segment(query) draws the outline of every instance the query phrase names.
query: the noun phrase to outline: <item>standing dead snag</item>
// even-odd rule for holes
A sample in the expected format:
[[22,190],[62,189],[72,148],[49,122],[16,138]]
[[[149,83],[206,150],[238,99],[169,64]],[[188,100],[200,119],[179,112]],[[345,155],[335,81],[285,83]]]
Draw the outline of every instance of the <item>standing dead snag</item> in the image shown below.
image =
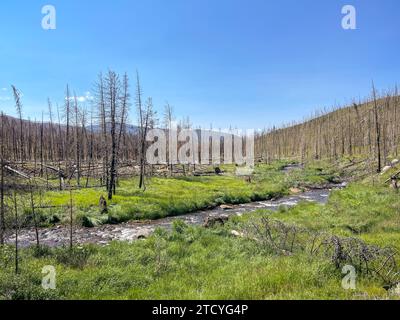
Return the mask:
[[[126,142],[125,136],[126,132],[125,125],[128,113],[129,103],[129,92],[128,78],[125,73],[122,84],[118,74],[110,70],[105,78],[100,74],[97,86],[97,93],[96,97],[99,113],[99,118],[101,130],[99,134],[100,145],[100,149],[96,149],[97,152],[101,151],[102,165],[101,184],[106,186],[108,199],[111,200],[116,193],[117,178],[118,172],[118,166],[121,161],[121,154],[120,150],[123,148],[122,144]],[[90,140],[90,146],[86,148],[90,150],[95,149],[91,142],[96,141],[92,136]],[[93,155],[94,159],[99,156]]]
[[113,191],[115,187],[116,167],[117,148],[116,131],[116,117],[117,91],[116,84],[117,78],[115,73],[110,73],[110,100],[111,122],[111,154],[110,177],[110,183],[109,187],[108,196],[109,200],[111,200],[113,196]]
[[65,176],[61,168],[61,164],[64,158],[65,152],[65,144],[63,140],[61,125],[61,123],[60,114],[59,109],[57,104],[58,125],[58,169],[59,187],[60,191],[62,191],[64,186],[64,182]]
[[110,176],[108,188],[108,199],[112,200],[113,196],[113,192],[115,189],[116,169],[117,159],[117,144],[116,129],[116,125],[118,90],[118,84],[119,80],[117,75],[114,71],[109,71],[107,79],[108,93],[108,101],[110,109],[111,136],[111,155],[110,172]]
[[143,108],[142,99],[142,92],[140,84],[139,74],[137,72],[137,79],[136,102],[138,116],[139,128],[139,141],[140,147],[139,152],[140,168],[139,189],[146,189],[145,185],[146,165],[146,139],[148,131],[150,128],[154,127],[155,119],[155,113],[153,109],[153,103],[151,98],[147,99],[145,108]]
[[136,98],[136,105],[138,114],[139,130],[139,141],[140,147],[139,151],[140,171],[139,185],[139,189],[143,189],[141,188],[145,186],[144,185],[145,163],[144,156],[145,141],[144,130],[145,132],[144,125],[144,113],[142,103],[142,90],[140,85],[140,81],[138,71],[137,73],[137,77]]
[[81,143],[80,138],[80,130],[79,113],[79,109],[78,102],[76,94],[74,94],[74,103],[75,123],[75,156],[76,162],[75,167],[76,165],[77,181],[77,186],[79,189],[80,185],[80,178],[81,174],[80,161],[80,151],[81,153],[80,147]]
[[[173,107],[167,102],[166,106],[164,108],[164,127],[168,136],[169,137],[172,133],[171,134],[174,119],[173,112]],[[170,176],[172,176],[173,172],[173,161],[170,157],[170,152],[168,152],[167,155],[167,168],[168,166],[170,172]],[[172,142],[168,140],[167,150],[168,150],[173,147],[170,145]]]
[[17,199],[17,193],[14,189],[14,202],[15,224],[14,229],[15,227],[15,274],[19,274],[19,251],[18,242],[19,222],[18,212]]
[[101,139],[102,165],[103,167],[101,179],[101,184],[108,187],[109,183],[108,178],[109,180],[108,171],[108,160],[109,156],[108,155],[109,151],[108,149],[107,122],[106,108],[105,97],[105,89],[103,76],[101,73],[98,78],[98,81],[96,85],[99,114],[101,130]]
[[29,181],[30,187],[30,200],[32,216],[34,224],[36,240],[36,246],[38,250],[40,247],[39,231],[38,227],[38,223],[36,215],[34,199],[34,194],[32,181]]
[[42,114],[42,118],[40,128],[40,177],[43,177],[44,167],[44,125],[43,112]]
[[72,252],[73,246],[73,204],[72,189],[70,185],[69,184],[69,189],[70,203],[69,207],[70,211],[70,249]]
[[376,143],[377,155],[378,165],[377,172],[380,173],[382,169],[381,158],[381,136],[379,119],[378,110],[376,91],[374,84],[373,85],[373,95],[375,124],[376,136]]
[[[305,161],[314,157],[333,160],[345,157],[361,156],[366,160],[374,160],[373,171],[381,170],[391,156],[397,158],[400,132],[400,127],[398,123],[398,114],[400,98],[397,88],[381,97],[373,84],[371,96],[367,99],[342,108],[337,106],[322,112],[316,113],[300,122],[289,124],[280,128],[273,127],[255,136],[255,148],[256,158],[269,161],[283,157],[293,159],[301,159]],[[264,150],[268,150],[266,155]]]
[[[87,176],[86,183],[85,187],[88,188],[89,184],[89,177],[90,177],[92,172],[91,172],[93,164],[94,152],[94,142],[93,123],[93,109],[91,110],[90,127],[90,136],[88,150],[89,156],[88,154],[89,159],[88,168],[88,172]],[[87,130],[86,129],[84,130],[86,137],[87,135]],[[84,126],[84,121],[83,124]]]
[[53,111],[52,104],[49,98],[48,99],[48,106],[49,118],[50,124],[49,122],[49,127],[50,135],[49,133],[50,142],[48,146],[49,150],[49,157],[51,162],[53,162],[55,158],[55,154],[54,156],[55,151],[53,147],[54,147],[54,143],[55,139],[54,140],[53,119]]
[[4,176],[4,163],[3,159],[1,159],[0,166],[0,245],[2,246],[4,245],[5,227],[5,206],[4,199],[5,195]]
[[66,91],[65,106],[65,115],[66,125],[65,146],[64,157],[66,169],[65,172],[68,178],[71,174],[71,170],[73,170],[71,167],[71,99],[69,86],[67,85]]
[[23,164],[24,160],[24,141],[23,126],[22,111],[21,94],[18,89],[14,86],[12,84],[12,89],[13,91],[16,108],[19,119],[19,146],[20,152],[19,157],[20,155],[20,160]]
[[0,135],[1,133],[0,158],[0,245],[2,246],[4,245],[5,223],[5,210],[4,195],[5,197],[4,174],[5,165],[4,158],[5,145],[4,138],[4,115],[2,112],[1,116]]
[[[126,134],[126,130],[125,126],[127,119],[129,107],[129,101],[130,97],[129,90],[129,80],[127,74],[125,73],[123,78],[122,89],[122,95],[120,99],[120,115],[119,132],[117,142],[117,162],[116,166],[118,166],[121,156],[121,149],[122,139],[125,135]],[[116,175],[118,175],[118,170],[116,167]],[[115,182],[114,184],[114,189],[113,191],[115,195]]]

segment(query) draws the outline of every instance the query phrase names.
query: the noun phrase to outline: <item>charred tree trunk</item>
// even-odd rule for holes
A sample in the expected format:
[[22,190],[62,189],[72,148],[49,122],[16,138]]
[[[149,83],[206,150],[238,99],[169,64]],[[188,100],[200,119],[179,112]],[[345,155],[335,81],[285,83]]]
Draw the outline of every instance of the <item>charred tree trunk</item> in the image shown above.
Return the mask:
[[1,117],[1,121],[0,132],[1,136],[0,155],[0,245],[2,246],[4,245],[5,229],[5,206],[4,199],[5,195],[4,176],[4,168],[5,164],[4,159],[5,144],[4,139],[4,115],[2,112]]
[[15,217],[14,215],[15,220],[14,224],[15,224],[15,266],[15,274],[19,274],[19,246],[18,242],[19,224],[18,210],[17,201],[17,193],[18,192],[14,191],[14,211]]
[[379,119],[379,114],[375,87],[373,86],[373,95],[375,124],[376,135],[376,139],[377,159],[377,172],[380,173],[382,169],[381,158],[381,133]]

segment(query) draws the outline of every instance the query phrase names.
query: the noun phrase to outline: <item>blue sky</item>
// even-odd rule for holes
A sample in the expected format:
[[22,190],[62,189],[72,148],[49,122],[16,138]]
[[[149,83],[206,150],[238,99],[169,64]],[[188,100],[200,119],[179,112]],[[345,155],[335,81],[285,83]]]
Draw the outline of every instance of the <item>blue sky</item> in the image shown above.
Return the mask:
[[[351,99],[369,95],[372,79],[380,89],[391,88],[400,81],[400,18],[400,2],[396,0],[282,0],[278,1],[260,0],[104,0],[100,1],[54,0],[1,0],[0,5],[0,109],[10,114],[15,114],[9,85],[14,84],[22,91],[25,117],[40,119],[42,110],[47,110],[47,96],[55,103],[63,104],[65,86],[67,82],[79,96],[90,96],[98,73],[110,69],[128,73],[133,81],[135,71],[139,70],[145,95],[153,97],[157,109],[161,110],[166,100],[174,106],[178,116],[190,116],[193,124],[225,128],[231,125],[243,128],[258,128],[302,119],[317,109],[351,101]],[[57,30],[46,31],[41,28],[41,8],[47,4],[55,5],[57,12]],[[341,25],[341,8],[348,3],[357,8],[357,30],[342,30]],[[136,117],[132,109],[131,122]]]

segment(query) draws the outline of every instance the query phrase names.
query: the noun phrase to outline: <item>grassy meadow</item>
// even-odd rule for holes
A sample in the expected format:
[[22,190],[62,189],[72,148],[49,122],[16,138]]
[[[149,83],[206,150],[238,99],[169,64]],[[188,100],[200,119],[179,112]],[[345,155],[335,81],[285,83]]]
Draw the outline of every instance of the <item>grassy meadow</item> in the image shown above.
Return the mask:
[[[265,245],[247,237],[233,236],[232,230],[244,230],[261,217],[267,217],[319,232],[327,232],[334,235],[359,238],[370,244],[400,249],[399,231],[400,221],[399,213],[400,199],[398,194],[383,183],[390,173],[383,176],[376,176],[372,184],[370,178],[354,182],[346,189],[333,191],[326,206],[304,202],[291,209],[282,207],[277,213],[261,210],[253,214],[233,218],[227,224],[209,229],[189,226],[178,220],[174,223],[173,232],[168,232],[160,229],[148,239],[131,243],[114,242],[107,246],[92,245],[74,248],[72,252],[65,248],[22,249],[20,260],[20,275],[13,275],[14,256],[13,247],[3,248],[0,258],[0,299],[398,299],[398,295],[384,289],[385,282],[366,274],[358,274],[356,290],[343,290],[342,285],[343,274],[328,258],[320,256],[311,256],[305,252],[297,252],[290,255],[273,252]],[[283,163],[258,166],[251,185],[235,177],[214,177],[167,179],[152,179],[145,194],[132,191],[132,182],[121,182],[121,188],[109,215],[120,213],[121,220],[160,217],[223,203],[233,203],[278,196],[290,192],[289,188],[321,185],[338,179],[338,172],[321,163],[307,165],[304,170],[294,170],[289,173],[282,172]],[[44,291],[41,287],[42,269],[45,264],[55,266],[57,273],[57,290]],[[89,210],[99,194],[93,190],[83,190],[77,193],[75,200],[82,210]],[[66,194],[45,194],[57,204],[67,200]],[[169,190],[174,190],[174,198],[169,198]],[[140,211],[145,212],[140,216],[135,215]]]
[[[77,224],[89,227],[110,223],[115,224],[135,220],[152,220],[172,216],[176,216],[225,204],[236,204],[276,198],[290,193],[290,189],[294,187],[303,188],[337,181],[339,174],[325,163],[315,164],[308,166],[303,170],[294,170],[284,173],[283,168],[292,162],[286,161],[278,161],[271,164],[263,164],[256,167],[254,174],[250,183],[234,174],[235,167],[229,166],[223,167],[225,175],[215,176],[162,178],[152,177],[147,180],[147,187],[145,191],[138,189],[138,178],[126,179],[120,179],[116,194],[108,205],[108,212],[101,214],[99,207],[99,200],[102,195],[106,198],[106,191],[101,188],[88,188],[73,191],[74,216]],[[53,191],[35,197],[36,205],[56,208],[37,210],[36,214],[40,217],[41,225],[47,226],[57,223],[69,223],[69,211],[62,207],[70,204],[70,191]],[[26,215],[30,216],[29,204],[27,199]]]

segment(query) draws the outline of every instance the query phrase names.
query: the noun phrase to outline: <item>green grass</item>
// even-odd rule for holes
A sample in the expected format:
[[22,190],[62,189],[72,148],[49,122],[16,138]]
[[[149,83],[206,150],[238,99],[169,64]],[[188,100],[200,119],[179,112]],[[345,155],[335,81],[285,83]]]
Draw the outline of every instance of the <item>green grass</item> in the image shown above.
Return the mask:
[[[257,299],[398,299],[399,297],[385,290],[381,281],[363,273],[357,277],[357,290],[344,290],[341,284],[344,276],[327,257],[310,255],[300,251],[290,255],[277,254],[252,239],[238,238],[231,235],[231,230],[238,230],[244,224],[251,224],[257,217],[268,215],[275,219],[316,231],[321,231],[345,237],[357,237],[369,243],[383,247],[390,246],[400,249],[400,199],[399,194],[383,184],[386,176],[376,178],[376,184],[371,184],[369,179],[351,184],[347,189],[333,192],[326,206],[304,202],[291,209],[283,208],[277,212],[260,211],[254,214],[232,219],[227,225],[210,229],[188,226],[177,220],[171,233],[160,229],[148,239],[131,243],[114,242],[105,247],[92,245],[75,248],[72,253],[67,248],[45,249],[38,252],[33,248],[22,250],[20,262],[21,271],[19,276],[13,275],[14,252],[12,247],[0,249],[0,299]],[[323,184],[338,177],[333,169],[316,164],[310,165],[301,173],[296,170],[287,175],[281,171],[281,163],[257,166],[251,185],[235,177],[216,177],[165,179],[152,179],[145,193],[135,190],[135,181],[123,181],[113,205],[128,219],[136,216],[137,210],[145,214],[139,218],[151,217],[154,212],[165,214],[178,214],[199,206],[215,205],[223,202],[249,200],[264,195],[270,196],[276,192],[286,192],[290,186],[305,187],[318,181]],[[57,290],[45,291],[41,288],[42,268],[47,265],[55,266],[57,273]],[[91,209],[90,192],[95,200],[98,194],[93,190],[85,190],[74,200],[83,208]],[[52,198],[56,203],[63,203],[67,197],[64,193]],[[132,211],[123,211],[133,207],[137,208]],[[181,207],[183,211],[172,211]],[[163,204],[169,205],[166,210]]]
[[[108,221],[114,223],[124,222],[130,220],[148,220],[179,215],[227,203],[232,204],[248,202],[260,198],[265,199],[285,194],[285,185],[278,183],[265,183],[261,185],[254,186],[237,177],[227,177],[206,177],[174,178],[153,178],[148,181],[146,191],[138,190],[136,179],[126,180],[121,181],[117,192],[109,206]],[[83,215],[88,215],[94,217],[99,217],[98,201],[101,195],[106,195],[103,189],[84,189],[73,192],[74,204],[79,211],[78,218]],[[45,201],[56,206],[68,204],[70,194],[62,192],[51,192],[46,194]]]
[[[390,245],[394,244],[399,245],[398,241],[393,243],[391,234],[399,232],[400,224],[400,194],[388,187],[380,185],[373,186],[363,183],[354,183],[343,190],[337,191],[333,191],[326,206],[317,204],[304,202],[293,208],[288,210],[282,210],[272,214],[272,217],[288,222],[297,224],[313,230],[324,230],[336,234],[346,236],[359,236],[363,238],[383,238],[388,235],[388,241],[380,241],[381,244]],[[400,245],[396,248],[400,249]]]
[[[341,288],[342,274],[327,260],[310,257],[304,254],[298,254],[291,256],[279,256],[268,253],[263,248],[251,241],[231,236],[228,231],[232,226],[223,227],[209,230],[176,223],[173,233],[160,230],[149,239],[131,244],[114,242],[108,247],[90,246],[75,249],[72,255],[65,249],[47,249],[39,255],[32,249],[26,249],[22,252],[21,263],[21,275],[13,276],[11,247],[7,254],[3,249],[0,273],[0,299],[230,299],[361,299],[372,298],[376,299],[391,298],[379,283],[366,277],[359,277],[356,291],[347,291]],[[57,289],[53,291],[44,291],[40,286],[42,277],[41,270],[46,265],[55,266],[57,274]]]
[[[99,188],[92,188],[73,191],[74,214],[78,223],[87,227],[108,223],[119,223],[134,220],[151,220],[171,216],[176,216],[225,204],[236,204],[277,198],[289,193],[290,187],[305,187],[318,184],[322,185],[337,179],[338,174],[331,168],[325,164],[311,165],[302,170],[294,170],[287,174],[281,170],[290,162],[278,161],[269,165],[263,164],[256,167],[251,183],[246,182],[243,178],[235,176],[233,167],[222,167],[228,173],[223,176],[164,178],[151,178],[147,180],[147,191],[139,190],[137,178],[120,180],[117,190],[117,194],[109,205],[108,214],[101,214],[98,205],[101,194],[106,197],[105,189]],[[69,218],[68,209],[62,208],[41,210],[36,212],[44,226],[60,221],[67,224]],[[36,197],[36,203],[50,206],[69,206],[69,192],[54,191],[45,193],[42,197]],[[28,208],[27,213],[31,213]]]
[[[400,252],[400,194],[383,183],[387,178],[383,175],[375,178],[375,184],[372,184],[369,178],[362,181],[353,183],[346,189],[332,192],[328,202],[325,206],[322,205],[304,202],[295,207],[288,210],[284,208],[277,212],[270,214],[272,218],[309,229],[318,232],[322,231],[327,233],[344,237],[358,238],[371,245],[375,245],[384,248],[393,248],[396,252]],[[400,266],[400,256],[397,254],[396,259],[398,266]],[[266,212],[259,212],[263,216]],[[380,282],[380,287],[384,284]],[[375,289],[379,289],[378,284]]]

